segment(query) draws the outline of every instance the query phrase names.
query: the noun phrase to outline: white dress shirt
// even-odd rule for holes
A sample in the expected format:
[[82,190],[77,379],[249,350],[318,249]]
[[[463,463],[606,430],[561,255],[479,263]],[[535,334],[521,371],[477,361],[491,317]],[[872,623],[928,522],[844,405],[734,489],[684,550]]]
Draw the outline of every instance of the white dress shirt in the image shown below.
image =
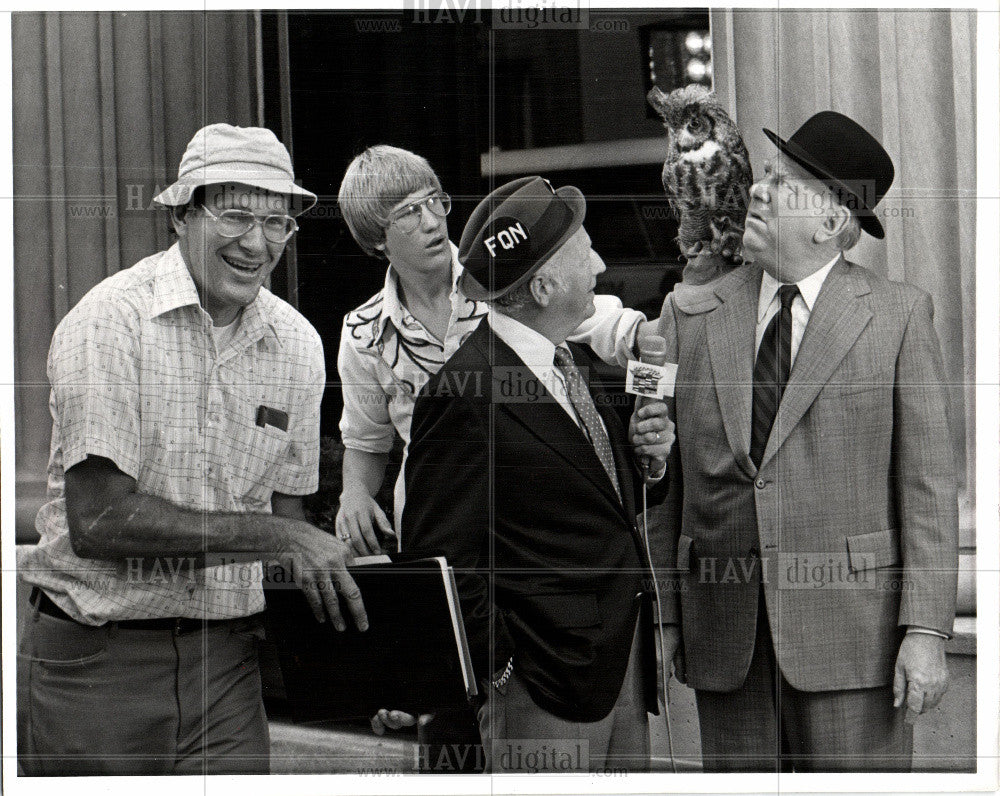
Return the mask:
[[562,371],[554,365],[555,345],[547,338],[535,330],[500,312],[490,310],[487,317],[491,327],[498,337],[510,347],[555,399],[578,427],[583,428],[570,400]]
[[[791,351],[790,367],[794,364],[811,312],[825,280],[831,269],[840,258],[838,253],[829,263],[796,284],[799,290],[792,304],[791,310],[792,316]],[[759,348],[765,331],[772,318],[780,309],[780,300],[777,293],[783,284],[765,271],[762,277],[759,296],[755,343],[755,355]]]

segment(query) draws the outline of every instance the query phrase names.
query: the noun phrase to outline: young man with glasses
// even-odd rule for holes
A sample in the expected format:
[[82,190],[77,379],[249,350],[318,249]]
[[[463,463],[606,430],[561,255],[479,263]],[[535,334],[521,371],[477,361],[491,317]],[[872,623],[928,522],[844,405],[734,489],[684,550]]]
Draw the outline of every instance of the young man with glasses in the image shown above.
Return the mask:
[[170,211],[177,244],[110,277],[90,291],[58,325],[49,355],[53,435],[48,504],[39,512],[40,543],[18,550],[19,575],[34,587],[18,661],[19,761],[27,774],[267,773],[269,748],[256,652],[263,602],[261,562],[276,558],[290,564],[318,619],[344,630],[347,612],[362,631],[368,627],[359,591],[345,568],[349,547],[305,521],[300,498],[318,487],[319,408],[326,378],[319,334],[293,308],[262,287],[297,227],[292,214],[315,204],[316,196],[296,185],[288,152],[270,130],[214,124],[196,133],[181,162],[177,181],[155,199]]

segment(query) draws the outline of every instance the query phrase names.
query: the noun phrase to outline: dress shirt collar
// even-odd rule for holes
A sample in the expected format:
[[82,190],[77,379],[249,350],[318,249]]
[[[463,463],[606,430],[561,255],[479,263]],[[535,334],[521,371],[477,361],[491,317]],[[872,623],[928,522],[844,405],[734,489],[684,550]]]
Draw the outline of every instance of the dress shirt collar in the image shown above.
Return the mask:
[[528,367],[534,371],[553,367],[554,363],[555,345],[547,338],[535,330],[504,314],[491,309],[487,316],[492,329],[514,352]]
[[[811,312],[825,280],[830,271],[842,256],[838,253],[830,262],[796,284],[809,312]],[[768,309],[783,284],[777,280],[766,271],[764,271],[762,276],[759,297],[757,321],[759,325],[764,319]]]
[[179,243],[175,243],[163,253],[152,284],[153,298],[151,305],[151,317],[156,317],[165,313],[182,307],[200,304],[198,293],[190,272],[179,250]]
[[237,333],[237,341],[242,337],[243,347],[263,339],[269,339],[279,350],[285,346],[274,324],[270,319],[272,312],[266,312],[278,299],[261,287],[255,300],[243,310],[240,327]]

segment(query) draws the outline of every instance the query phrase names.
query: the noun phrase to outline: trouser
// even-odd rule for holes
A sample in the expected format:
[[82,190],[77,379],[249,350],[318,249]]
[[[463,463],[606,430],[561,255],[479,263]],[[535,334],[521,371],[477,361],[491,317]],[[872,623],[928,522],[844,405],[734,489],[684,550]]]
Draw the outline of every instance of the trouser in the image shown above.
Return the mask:
[[503,689],[490,688],[489,698],[480,711],[480,728],[487,759],[487,769],[495,772],[542,772],[553,773],[579,771],[602,772],[649,771],[650,741],[639,657],[638,627],[633,640],[625,676],[616,703],[608,716],[597,722],[573,722],[556,717],[536,704],[518,674],[515,661],[514,670]]
[[763,592],[759,596],[755,647],[746,680],[738,690],[722,693],[696,690],[704,770],[711,772],[765,772],[788,771],[817,772],[909,772],[912,761],[912,726],[904,722],[905,708],[894,709],[892,685],[866,689],[808,692],[793,688],[783,676],[776,661]]
[[422,721],[418,727],[416,771],[423,774],[483,773],[485,760],[475,709],[471,705],[467,708],[436,712],[429,721]]
[[113,623],[95,627],[48,615],[32,607],[18,655],[18,758],[25,775],[126,775],[240,773],[267,773],[269,769],[269,733],[262,702],[257,646],[264,630],[256,617],[213,623],[205,629],[177,632],[167,629],[125,629]]

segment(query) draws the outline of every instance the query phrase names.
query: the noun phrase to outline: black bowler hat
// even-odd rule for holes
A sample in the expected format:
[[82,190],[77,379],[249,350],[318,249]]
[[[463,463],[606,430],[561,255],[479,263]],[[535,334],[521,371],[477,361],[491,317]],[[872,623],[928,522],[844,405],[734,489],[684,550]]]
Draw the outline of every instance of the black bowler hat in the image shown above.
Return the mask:
[[518,179],[497,188],[476,207],[464,229],[459,246],[459,260],[465,268],[460,286],[467,297],[478,300],[495,299],[525,283],[582,225],[586,208],[584,197],[576,187],[568,186],[555,190],[548,181],[537,175]]
[[779,150],[826,184],[837,195],[840,202],[858,217],[862,229],[879,240],[884,237],[884,229],[872,210],[889,190],[894,178],[894,168],[891,158],[878,141],[857,123],[845,115],[832,111],[824,111],[810,117],[786,142],[767,128],[762,130]]

